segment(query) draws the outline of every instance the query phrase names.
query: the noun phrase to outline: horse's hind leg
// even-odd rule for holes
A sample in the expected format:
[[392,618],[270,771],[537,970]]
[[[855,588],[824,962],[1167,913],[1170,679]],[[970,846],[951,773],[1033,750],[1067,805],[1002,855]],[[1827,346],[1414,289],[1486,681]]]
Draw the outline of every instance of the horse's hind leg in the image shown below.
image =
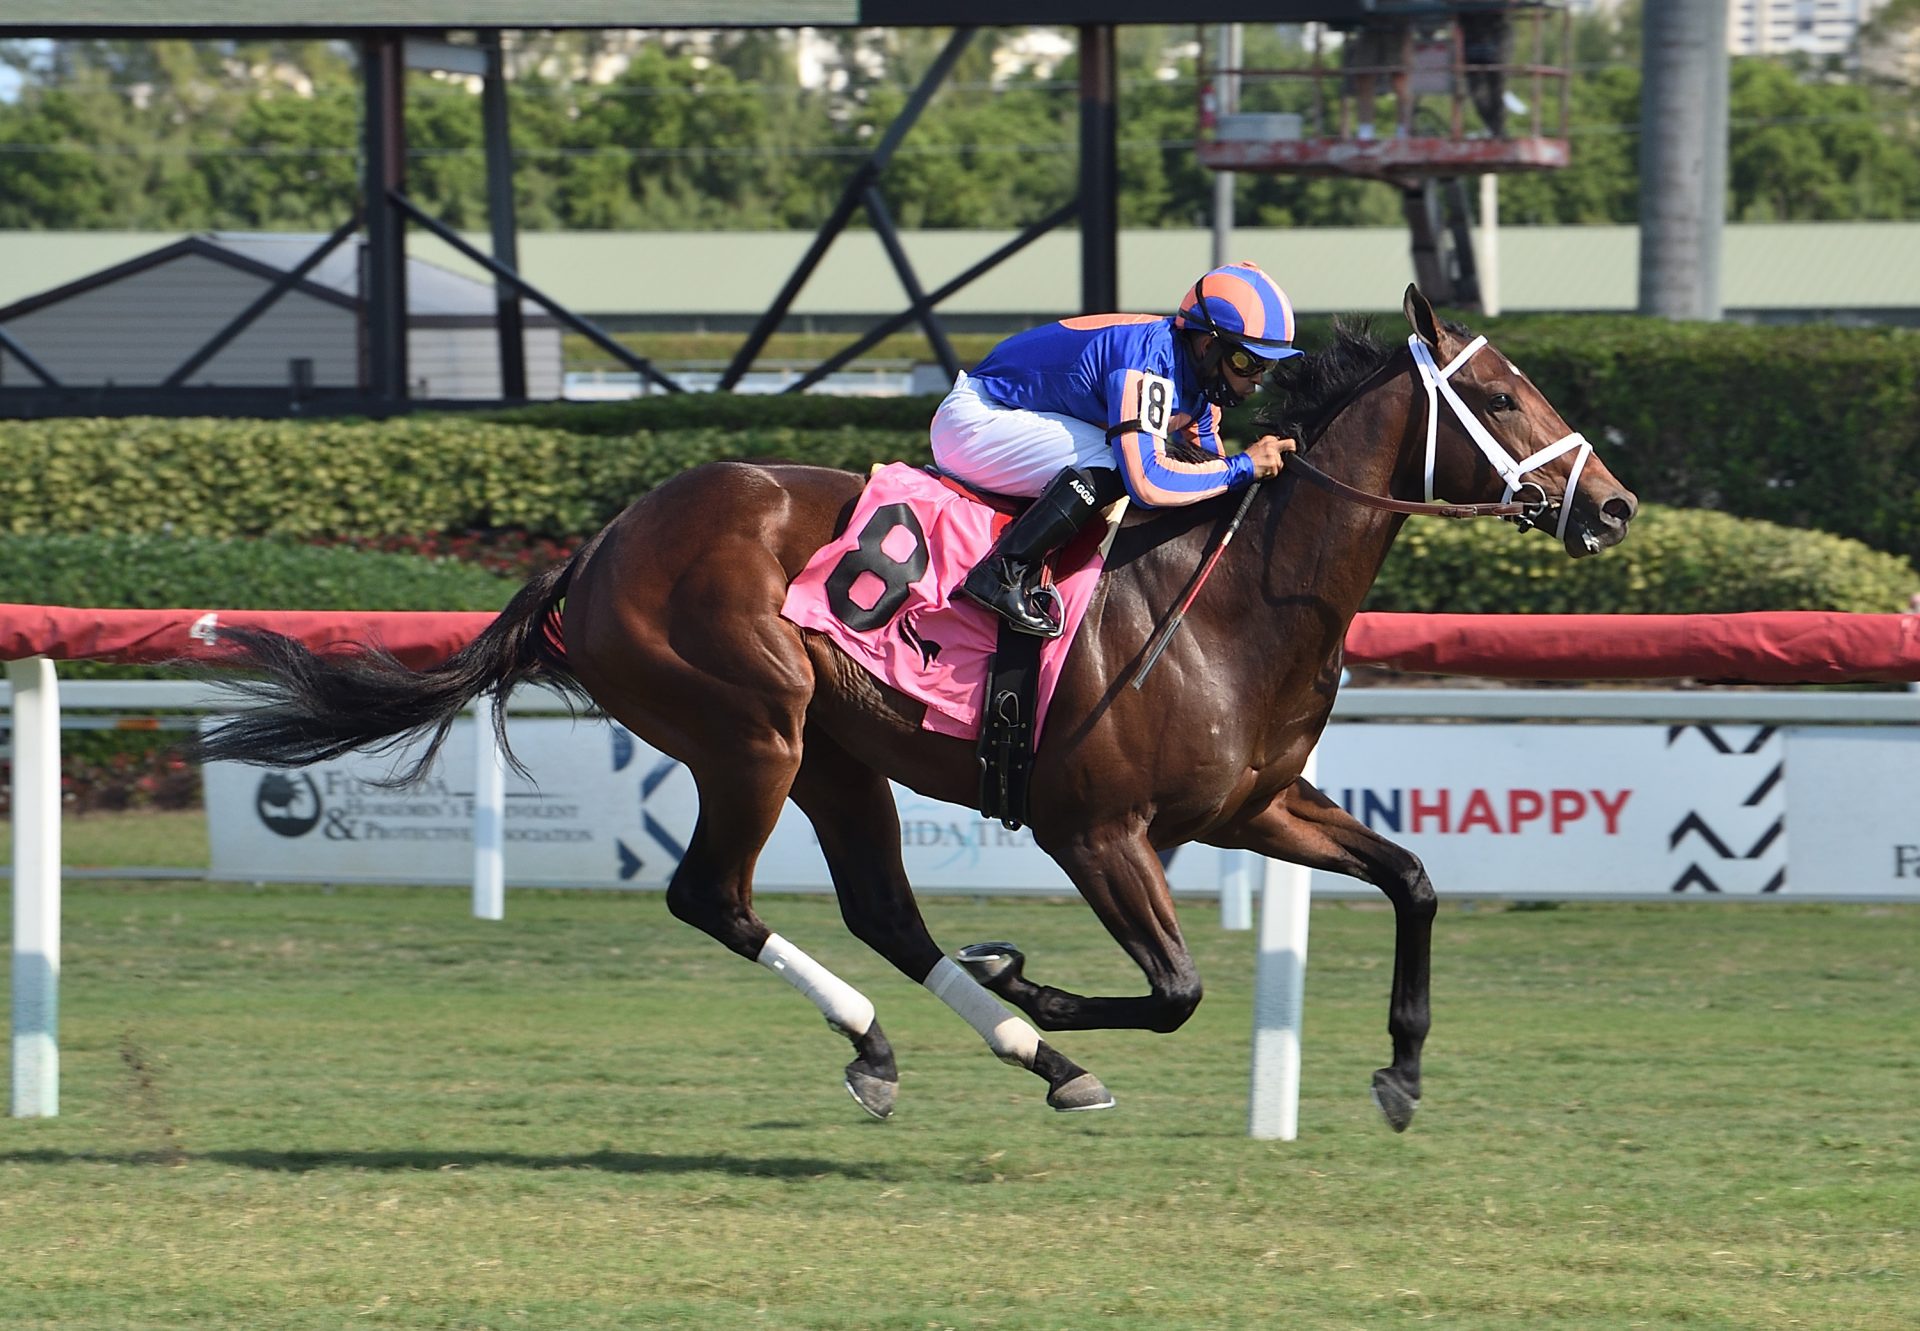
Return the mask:
[[699,789],[700,811],[688,848],[668,884],[667,903],[673,916],[705,932],[735,952],[779,974],[814,1003],[831,1027],[851,1041],[857,1057],[847,1070],[847,1088],[867,1111],[882,1119],[892,1111],[892,1094],[862,1094],[865,1085],[889,1086],[896,1081],[891,1049],[876,1019],[873,1005],[864,995],[786,939],[768,929],[751,907],[752,873],[761,849],[773,829],[798,762],[797,752],[743,745],[721,771],[690,765]]
[[1394,1130],[1405,1131],[1419,1105],[1422,1049],[1430,1026],[1429,987],[1431,929],[1438,898],[1418,857],[1366,827],[1304,780],[1297,780],[1260,811],[1208,840],[1220,846],[1249,849],[1265,856],[1346,875],[1375,885],[1389,898],[1395,913],[1395,958],[1388,1025],[1393,1051],[1392,1064],[1373,1073],[1372,1096]]
[[[699,791],[699,815],[685,854],[667,886],[669,911],[740,955],[769,968],[800,990],[855,1047],[855,1068],[872,1068],[882,1081],[893,1080],[891,1053],[868,998],[762,923],[752,907],[752,873],[801,765],[803,718],[812,687],[812,672],[796,633],[769,615],[738,618],[703,635],[634,635],[620,618],[605,615],[569,645],[575,671],[609,715],[687,764]],[[883,1118],[891,1105],[862,1098],[849,1073],[849,1085],[865,1108]],[[727,608],[719,588],[697,586],[698,600]],[[742,560],[720,565],[737,585],[745,580]]]
[[[813,730],[791,796],[811,820],[829,867],[848,930],[912,981],[925,986],[970,1024],[999,1058],[1040,1075],[1049,1084],[1048,1103],[1061,1111],[1107,1108],[1114,1102],[1098,1079],[1048,1045],[1028,1023],[1011,1014],[939,948],[924,925],[901,861],[898,815],[886,779],[847,754],[828,737]],[[890,1112],[897,1085],[891,1054],[881,1041],[884,1065],[864,1054],[848,1067],[848,1089],[873,1113]]]

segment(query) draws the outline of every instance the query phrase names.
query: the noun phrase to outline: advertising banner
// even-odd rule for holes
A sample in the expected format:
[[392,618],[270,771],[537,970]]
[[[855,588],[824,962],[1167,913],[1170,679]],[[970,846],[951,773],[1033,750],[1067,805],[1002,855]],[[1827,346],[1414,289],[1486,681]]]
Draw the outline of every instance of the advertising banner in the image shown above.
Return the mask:
[[[288,772],[215,762],[203,769],[211,844],[211,876],[219,880],[420,883],[463,883],[471,880],[475,756],[472,721],[457,724],[425,781],[402,791],[376,784],[403,766],[414,749],[379,759],[359,755]],[[510,886],[664,887],[692,836],[698,810],[695,785],[687,768],[604,720],[515,718],[511,746],[533,779],[506,774],[504,864]],[[1072,894],[1070,881],[1023,829],[1011,831],[969,809],[928,799],[896,785],[903,860],[917,890]],[[755,869],[755,885],[766,890],[831,890],[828,871],[809,822],[791,803],[785,809]],[[1222,852],[1199,846],[1182,852],[1168,870],[1176,891],[1210,894],[1217,889]]]
[[[1920,736],[1905,727],[1601,724],[1338,723],[1328,729],[1319,751],[1319,787],[1358,819],[1421,857],[1442,895],[1555,899],[1697,895],[1920,899],[1920,813],[1912,796]],[[205,773],[214,878],[236,880],[467,883],[472,875],[474,732],[461,722],[424,783],[402,791],[377,785],[397,762],[360,757],[287,772],[212,763]],[[689,845],[699,808],[688,769],[605,721],[517,718],[513,746],[533,777],[507,776],[505,870],[510,885],[661,888]],[[903,859],[914,886],[925,891],[1071,893],[1071,884],[1023,828],[1018,831],[896,786]],[[830,879],[809,823],[789,804],[757,865],[756,884],[766,890],[829,891]],[[1167,867],[1176,893],[1212,894],[1232,856],[1208,847],[1185,847]],[[1316,894],[1373,895],[1375,889],[1341,875],[1314,874]]]
[[[1669,895],[1689,891],[1751,895],[1782,891],[1788,882],[1784,823],[1786,796],[1778,778],[1785,754],[1782,731],[1766,726],[1673,726],[1590,724],[1354,724],[1331,726],[1320,750],[1319,783],[1326,794],[1368,825],[1421,857],[1437,890],[1444,894],[1532,897]],[[1336,890],[1341,879],[1316,873],[1314,891]]]
[[1789,878],[1795,896],[1832,892],[1851,896],[1920,899],[1920,733],[1905,727],[1807,728],[1788,731],[1787,803],[1792,812]]

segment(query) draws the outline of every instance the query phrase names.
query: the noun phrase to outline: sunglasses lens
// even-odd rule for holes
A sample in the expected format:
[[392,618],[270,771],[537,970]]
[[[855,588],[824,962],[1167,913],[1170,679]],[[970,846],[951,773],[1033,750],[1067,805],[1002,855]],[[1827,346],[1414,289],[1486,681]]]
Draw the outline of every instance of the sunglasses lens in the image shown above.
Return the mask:
[[1236,347],[1227,354],[1226,362],[1233,372],[1243,377],[1253,378],[1264,374],[1274,362],[1259,357],[1242,347]]

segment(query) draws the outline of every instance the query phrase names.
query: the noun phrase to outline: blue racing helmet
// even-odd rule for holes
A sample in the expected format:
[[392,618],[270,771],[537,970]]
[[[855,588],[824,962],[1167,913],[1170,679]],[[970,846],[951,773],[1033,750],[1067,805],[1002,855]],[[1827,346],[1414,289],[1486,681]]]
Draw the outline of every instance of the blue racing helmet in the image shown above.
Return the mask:
[[1254,263],[1238,262],[1213,269],[1196,281],[1182,300],[1173,324],[1177,328],[1209,333],[1244,347],[1265,360],[1278,360],[1301,354],[1292,344],[1296,325],[1292,304],[1278,284]]
[[1213,269],[1198,279],[1183,299],[1173,322],[1176,329],[1213,335],[1215,340],[1198,360],[1202,392],[1208,400],[1221,407],[1237,406],[1244,397],[1224,371],[1229,368],[1243,380],[1258,380],[1274,361],[1304,354],[1291,345],[1296,325],[1291,302],[1273,279],[1252,263],[1240,262]]

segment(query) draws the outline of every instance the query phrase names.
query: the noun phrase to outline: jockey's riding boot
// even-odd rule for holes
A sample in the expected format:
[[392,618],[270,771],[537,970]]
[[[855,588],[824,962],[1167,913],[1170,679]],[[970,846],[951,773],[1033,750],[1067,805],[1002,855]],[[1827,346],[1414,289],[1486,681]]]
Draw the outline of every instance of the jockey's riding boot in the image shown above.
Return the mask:
[[1056,596],[1038,587],[1040,569],[1046,557],[1068,541],[1097,512],[1126,492],[1120,473],[1108,468],[1068,468],[1057,474],[1035,500],[1006,527],[985,559],[966,576],[959,588],[961,594],[995,612],[1018,631],[1046,638],[1059,637],[1063,628]]

